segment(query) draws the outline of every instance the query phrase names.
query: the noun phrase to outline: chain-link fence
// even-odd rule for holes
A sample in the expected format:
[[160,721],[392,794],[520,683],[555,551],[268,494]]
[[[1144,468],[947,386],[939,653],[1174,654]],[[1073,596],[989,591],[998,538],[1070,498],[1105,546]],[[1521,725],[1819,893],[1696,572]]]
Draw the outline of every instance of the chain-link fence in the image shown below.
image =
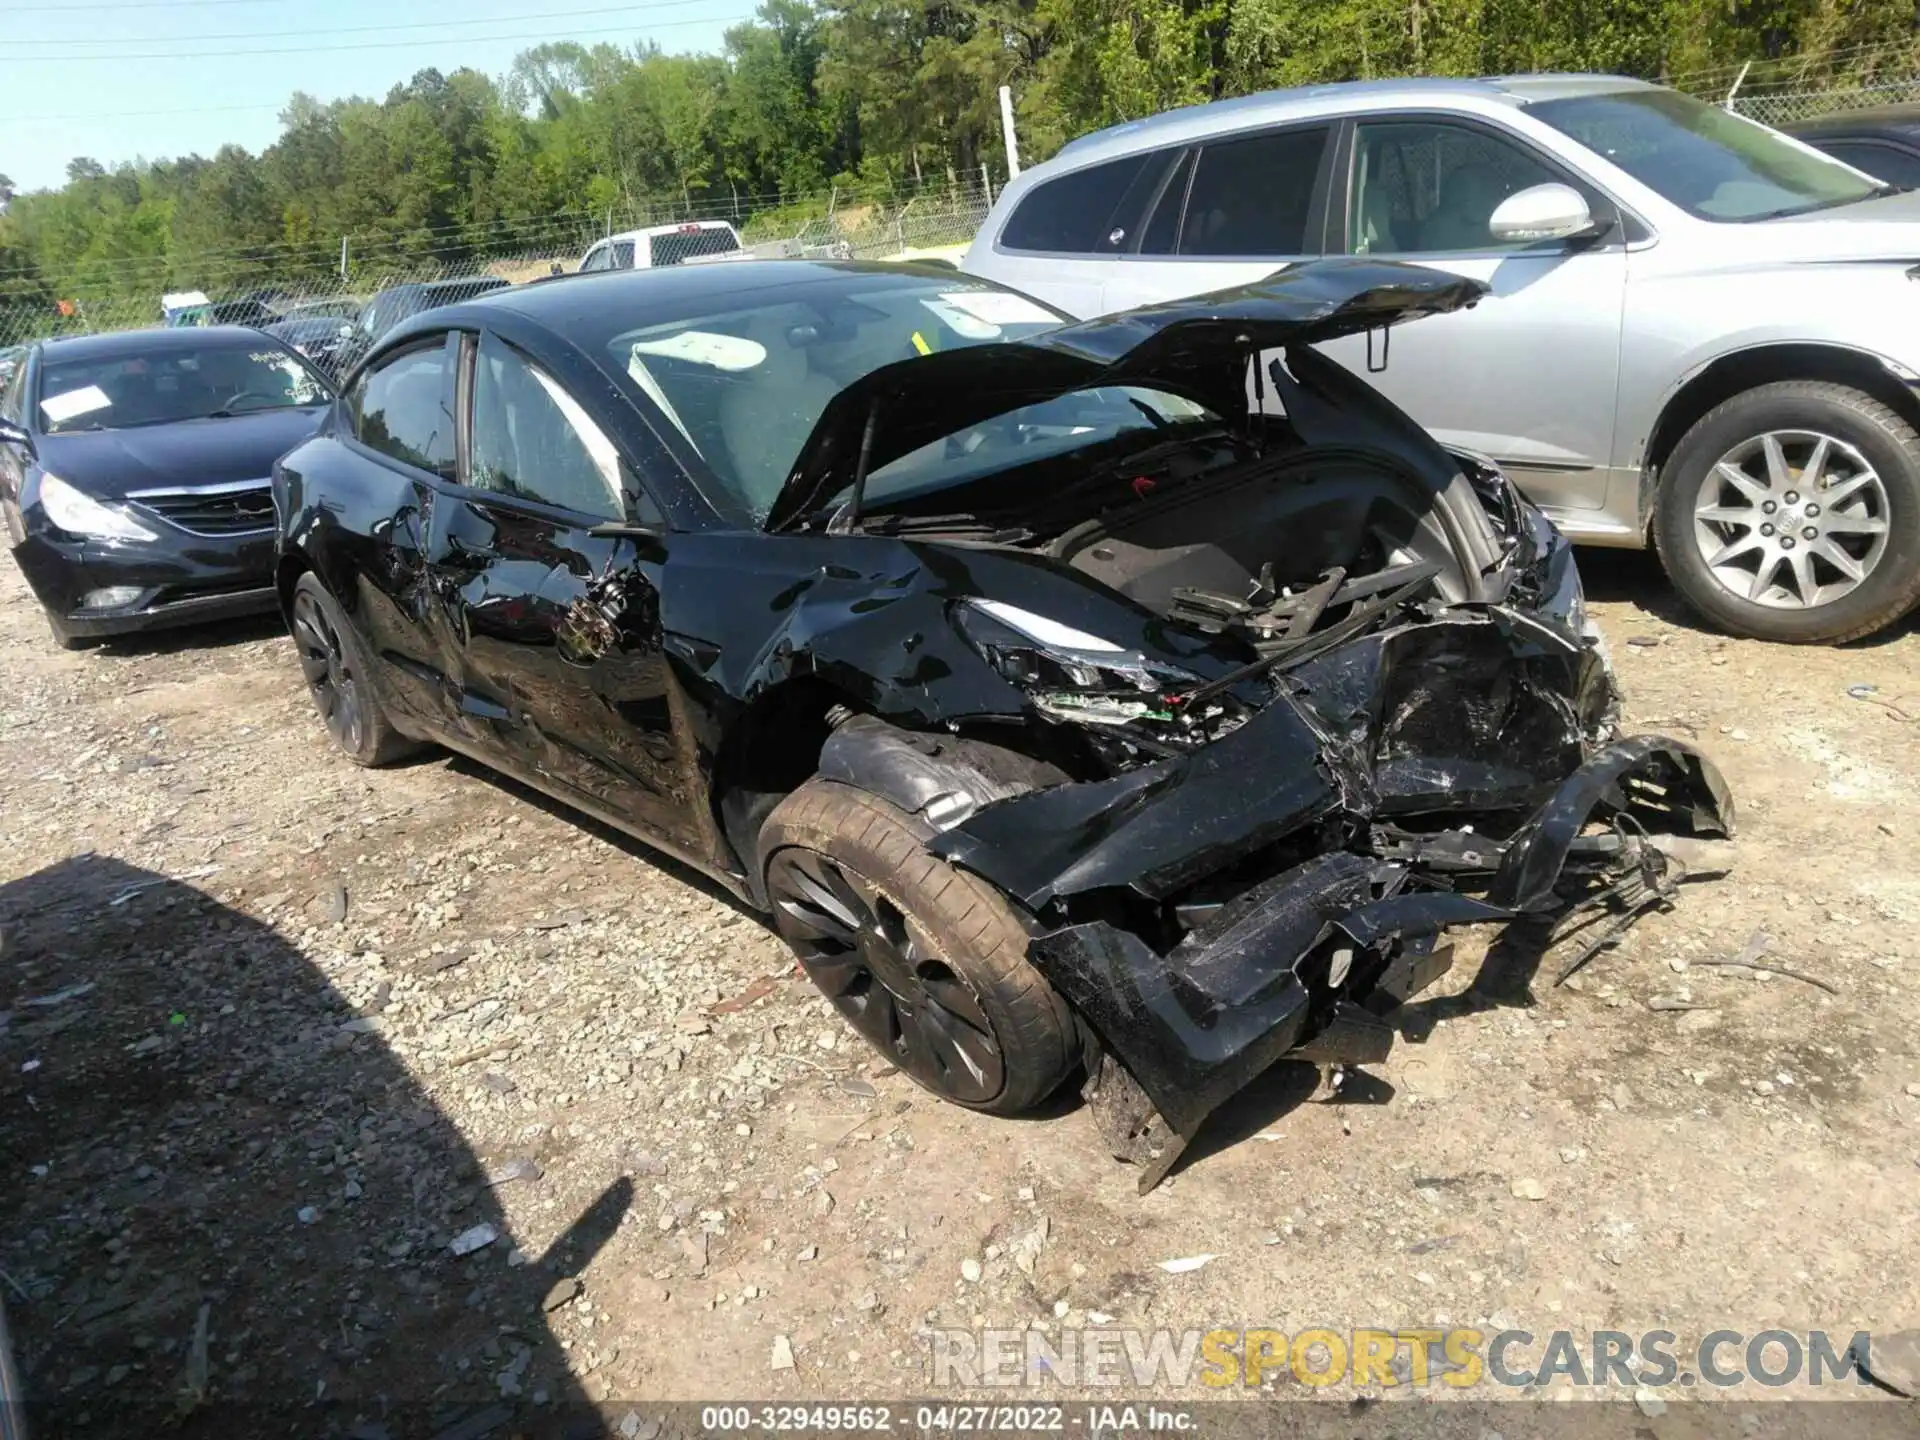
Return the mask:
[[1807,54],[1749,61],[1676,76],[1668,82],[1685,92],[1722,105],[1746,117],[1773,126],[1784,126],[1839,112],[1920,101],[1920,49],[1908,42],[1854,46]]
[[[910,191],[840,191],[755,202],[734,196],[672,204],[653,204],[376,237],[354,236],[194,256],[160,256],[88,261],[57,272],[0,272],[0,350],[55,335],[97,333],[158,324],[298,324],[302,348],[354,323],[367,301],[393,288],[484,276],[515,283],[573,270],[598,241],[627,232],[662,226],[712,228],[718,221],[734,227],[745,250],[766,257],[834,256],[879,259],[958,258],[991,207],[992,182],[984,176],[972,183],[943,183]],[[718,246],[706,240],[647,248],[653,263],[708,263]]]

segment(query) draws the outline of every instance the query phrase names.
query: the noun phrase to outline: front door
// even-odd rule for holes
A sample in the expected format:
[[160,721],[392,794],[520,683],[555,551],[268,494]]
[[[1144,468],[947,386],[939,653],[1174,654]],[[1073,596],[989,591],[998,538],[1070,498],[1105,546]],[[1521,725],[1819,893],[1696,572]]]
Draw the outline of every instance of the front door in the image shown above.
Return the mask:
[[[1356,123],[1346,169],[1345,248],[1352,255],[1408,261],[1484,280],[1492,289],[1474,308],[1396,326],[1383,335],[1345,337],[1322,348],[1404,408],[1444,443],[1484,454],[1499,462],[1530,497],[1579,530],[1582,512],[1597,511],[1606,501],[1612,451],[1627,266],[1625,219],[1605,196],[1541,156],[1519,138],[1486,125],[1427,117],[1381,117]],[[1495,242],[1488,227],[1492,211],[1511,193],[1549,181],[1574,185],[1607,228],[1595,238],[1525,245]]]
[[493,762],[560,798],[684,852],[701,844],[677,741],[662,640],[658,589],[668,542],[662,524],[658,535],[592,533],[598,524],[629,521],[624,493],[638,491],[614,446],[578,402],[531,359],[489,333],[472,342],[469,437],[461,487],[442,496],[431,547],[438,594],[460,646],[462,704]]

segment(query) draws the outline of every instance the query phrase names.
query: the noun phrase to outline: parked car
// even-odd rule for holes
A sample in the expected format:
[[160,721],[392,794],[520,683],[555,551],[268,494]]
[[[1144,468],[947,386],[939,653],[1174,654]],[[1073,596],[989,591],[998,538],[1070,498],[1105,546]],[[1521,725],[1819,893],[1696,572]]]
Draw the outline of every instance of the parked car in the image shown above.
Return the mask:
[[320,299],[299,301],[281,306],[277,318],[281,322],[327,319],[353,321],[357,319],[366,302],[358,296],[346,295]]
[[277,319],[274,309],[256,298],[243,297],[216,302],[189,305],[170,311],[166,323],[173,327],[206,327],[220,325],[264,325]]
[[731,224],[719,221],[700,221],[638,229],[609,236],[588,249],[577,271],[584,274],[604,270],[645,269],[676,265],[694,259],[730,255],[743,250],[738,234]]
[[1902,104],[1839,112],[1788,124],[1781,128],[1788,134],[1873,177],[1906,190],[1920,189],[1920,105]]
[[1491,455],[1572,540],[1657,549],[1679,592],[1704,616],[1731,632],[1790,642],[1838,641],[1874,632],[1920,601],[1920,339],[1910,261],[1920,250],[1920,195],[1902,194],[1761,125],[1654,85],[1602,76],[1531,76],[1483,81],[1401,80],[1276,92],[1179,110],[1084,137],[1007,185],[962,266],[1086,317],[1241,283],[1317,254],[1393,257],[1475,276],[1492,287],[1484,304],[1404,332],[1348,336],[1327,347],[1447,443]]
[[381,290],[368,300],[353,323],[355,332],[342,357],[343,369],[348,367],[388,330],[407,318],[437,307],[461,302],[492,291],[508,287],[509,282],[499,277],[480,275],[429,282],[406,283]]
[[36,343],[0,398],[0,506],[14,557],[62,646],[75,649],[93,638],[273,609],[273,523],[269,477],[273,460],[312,433],[333,393],[325,377],[279,340],[253,328],[153,329]]
[[266,333],[276,336],[318,367],[331,378],[338,379],[358,351],[359,333],[351,321],[334,318],[312,317],[300,319],[284,319],[261,327]]
[[[383,339],[316,435],[275,467],[281,597],[316,708],[347,758],[375,766],[429,740],[468,754],[700,868],[769,915],[811,977],[880,1053],[939,1096],[997,1114],[1030,1108],[1082,1066],[1094,1076],[1110,1141],[1157,1177],[1209,1111],[1280,1055],[1377,1060],[1393,1037],[1381,1016],[1447,968],[1445,926],[1559,911],[1568,896],[1613,884],[1625,918],[1671,891],[1664,848],[1727,832],[1731,807],[1712,765],[1679,741],[1617,735],[1617,695],[1566,544],[1491,465],[1447,452],[1368,386],[1309,348],[1347,333],[1472,304],[1483,285],[1420,267],[1332,261],[1236,292],[1081,325],[991,282],[900,266],[766,261],[746,285],[725,267],[575,277],[417,316]],[[1285,415],[1248,414],[1247,362],[1256,349],[1285,351],[1262,376]]]

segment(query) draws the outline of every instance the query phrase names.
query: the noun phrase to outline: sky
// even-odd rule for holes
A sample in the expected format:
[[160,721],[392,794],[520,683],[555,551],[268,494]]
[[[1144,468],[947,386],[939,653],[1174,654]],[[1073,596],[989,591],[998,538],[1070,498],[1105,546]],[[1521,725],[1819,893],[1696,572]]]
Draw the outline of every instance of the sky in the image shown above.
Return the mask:
[[630,45],[651,39],[668,51],[717,51],[725,28],[752,14],[755,0],[319,0],[0,0],[0,171],[21,191],[61,185],[70,159],[87,155],[111,169],[120,162],[213,154],[222,144],[237,143],[256,153],[278,137],[278,113],[296,89],[325,102],[354,95],[377,98],[429,65],[447,73],[464,66],[503,76],[517,53],[549,40]]

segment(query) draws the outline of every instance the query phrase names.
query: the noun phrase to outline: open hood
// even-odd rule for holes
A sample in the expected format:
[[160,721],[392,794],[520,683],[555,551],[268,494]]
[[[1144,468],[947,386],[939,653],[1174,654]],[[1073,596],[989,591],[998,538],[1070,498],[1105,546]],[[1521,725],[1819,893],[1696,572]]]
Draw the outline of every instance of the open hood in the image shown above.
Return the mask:
[[881,367],[839,392],[827,405],[764,521],[768,531],[783,530],[851,480],[864,445],[869,472],[934,441],[1001,414],[1084,389],[1117,384],[1149,385],[1196,400],[1225,415],[1245,405],[1245,372],[1249,352],[1322,341],[1474,304],[1488,289],[1477,280],[1406,263],[1330,260],[1290,267],[1254,284],[1067,325],[1022,340],[943,351]]

